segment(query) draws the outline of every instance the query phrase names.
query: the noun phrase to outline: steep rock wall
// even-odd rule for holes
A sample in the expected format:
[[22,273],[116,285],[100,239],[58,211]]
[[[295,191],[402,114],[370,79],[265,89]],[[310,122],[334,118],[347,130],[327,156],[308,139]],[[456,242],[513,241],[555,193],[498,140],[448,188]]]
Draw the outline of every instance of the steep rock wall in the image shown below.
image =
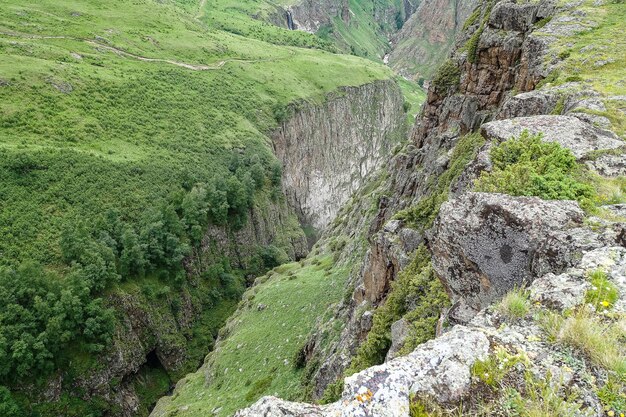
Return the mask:
[[[387,175],[377,189],[385,196],[376,200],[378,209],[362,220],[367,229],[366,236],[369,247],[356,264],[361,266],[350,276],[348,289],[352,294],[335,314],[334,319],[346,323],[341,333],[330,343],[325,339],[326,329],[325,324],[311,337],[307,346],[309,360],[320,364],[313,378],[313,397],[320,397],[328,385],[340,378],[369,330],[362,322],[363,311],[373,311],[384,301],[391,284],[410,259],[410,255],[425,238],[423,230],[415,230],[403,221],[390,221],[396,213],[417,203],[436,192],[437,180],[448,169],[455,146],[463,134],[478,129],[480,123],[494,118],[510,93],[517,87],[521,91],[532,89],[549,70],[545,68],[541,57],[547,53],[548,41],[532,34],[532,25],[511,25],[508,14],[497,13],[491,17],[478,40],[477,59],[471,63],[463,47],[473,34],[480,30],[482,20],[490,16],[490,7],[487,1],[480,5],[480,17],[457,39],[457,50],[452,56],[453,65],[458,69],[455,82],[448,86],[431,85],[426,103],[411,135],[411,142],[387,163]],[[543,1],[516,14],[518,21],[535,22],[556,10],[550,1]],[[373,203],[370,198],[358,198],[342,218],[347,219],[356,216]],[[322,240],[332,240],[333,236],[355,234],[350,223],[337,224]],[[464,175],[450,188],[460,194],[470,182]],[[498,7],[519,8],[514,3],[502,2]],[[354,257],[352,253],[344,252],[346,257]]]
[[303,224],[310,225],[319,230],[323,230],[335,216],[338,210],[365,181],[372,172],[380,168],[394,146],[401,140],[405,133],[405,121],[402,93],[393,81],[381,81],[358,87],[349,87],[328,97],[322,105],[301,103],[294,107],[294,113],[272,136],[275,154],[283,162],[283,189],[290,205],[296,209]]

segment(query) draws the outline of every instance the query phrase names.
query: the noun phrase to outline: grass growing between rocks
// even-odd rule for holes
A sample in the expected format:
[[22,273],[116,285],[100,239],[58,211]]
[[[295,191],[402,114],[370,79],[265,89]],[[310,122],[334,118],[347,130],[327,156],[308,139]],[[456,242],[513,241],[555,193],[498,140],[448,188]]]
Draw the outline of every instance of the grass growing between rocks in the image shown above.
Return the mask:
[[393,282],[389,294],[383,304],[374,312],[373,325],[365,341],[359,348],[349,367],[344,374],[348,376],[374,365],[383,363],[386,355],[391,345],[391,324],[403,318],[409,323],[410,331],[399,352],[401,354],[408,354],[419,345],[435,337],[436,326],[442,310],[449,304],[449,299],[439,279],[435,276],[431,266],[428,251],[423,245],[416,252],[410,265],[401,271],[397,279]]
[[595,114],[607,117],[611,122],[614,130],[621,138],[626,138],[626,103],[622,100],[612,100],[612,96],[626,96],[626,85],[623,74],[623,69],[626,65],[626,57],[623,52],[626,48],[626,40],[623,34],[623,23],[626,19],[626,4],[622,1],[608,1],[601,5],[591,0],[587,0],[571,9],[584,18],[575,18],[581,21],[585,31],[567,36],[560,35],[553,50],[562,60],[557,69],[548,80],[549,84],[556,85],[571,81],[581,81],[592,86],[594,90],[600,92],[605,102],[607,109]]
[[511,319],[520,319],[526,317],[529,313],[531,308],[528,291],[521,289],[515,289],[507,294],[496,306],[496,310],[501,314]]
[[[232,317],[224,330],[224,337],[203,368],[185,378],[184,388],[158,407],[159,415],[205,416],[207,411],[219,408],[217,416],[229,416],[235,411],[250,404],[263,395],[276,395],[283,398],[297,398],[301,393],[300,378],[303,370],[295,368],[294,359],[316,323],[330,305],[340,302],[348,271],[344,268],[333,268],[332,257],[318,257],[302,262],[280,266],[261,279],[263,283],[248,290],[237,313]],[[186,410],[176,412],[184,406]]]

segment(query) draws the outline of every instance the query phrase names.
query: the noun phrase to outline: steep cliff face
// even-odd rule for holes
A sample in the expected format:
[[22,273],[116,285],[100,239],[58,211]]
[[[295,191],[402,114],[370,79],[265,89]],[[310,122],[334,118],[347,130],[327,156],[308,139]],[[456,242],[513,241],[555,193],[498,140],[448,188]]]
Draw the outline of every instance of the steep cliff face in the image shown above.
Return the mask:
[[370,174],[380,168],[392,148],[399,143],[405,133],[405,121],[402,95],[396,84],[391,81],[382,81],[359,87],[349,87],[328,97],[322,105],[301,103],[293,107],[293,114],[272,136],[275,154],[283,162],[283,189],[290,205],[295,208],[303,224],[312,226],[322,232],[335,217],[338,210],[357,189],[364,184]]
[[327,25],[331,23],[333,18],[341,18],[345,23],[349,23],[351,18],[348,0],[325,0],[321,1],[305,0],[288,7],[286,13],[293,19],[293,25],[291,29],[297,30],[301,30],[313,33],[317,32],[323,25]]
[[440,64],[449,54],[454,46],[456,37],[463,33],[464,23],[472,13],[479,2],[475,0],[424,0],[403,26],[401,30],[391,38],[392,49],[388,57],[388,63],[395,71],[409,79],[418,80],[430,80]]

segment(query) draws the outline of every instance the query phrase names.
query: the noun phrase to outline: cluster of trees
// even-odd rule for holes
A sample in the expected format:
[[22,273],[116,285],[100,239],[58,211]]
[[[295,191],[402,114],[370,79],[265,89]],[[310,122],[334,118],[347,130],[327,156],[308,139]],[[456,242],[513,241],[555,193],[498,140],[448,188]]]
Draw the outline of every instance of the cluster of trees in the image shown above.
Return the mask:
[[[79,222],[65,226],[60,239],[60,249],[64,265],[54,268],[45,268],[35,262],[25,261],[18,267],[0,269],[0,298],[4,304],[0,311],[0,381],[33,374],[44,375],[57,367],[59,352],[75,341],[92,353],[102,351],[111,339],[115,326],[115,314],[99,296],[103,290],[123,280],[155,273],[177,286],[185,284],[185,273],[182,261],[190,252],[191,248],[200,244],[208,223],[239,228],[244,225],[256,191],[270,184],[275,190],[280,182],[280,166],[272,164],[267,170],[257,156],[243,158],[235,154],[230,162],[228,173],[207,183],[197,184],[174,192],[162,203],[150,209],[137,221],[127,221],[114,211],[108,212],[88,225]],[[219,279],[223,287],[239,287],[223,267]],[[224,290],[222,297],[236,296],[232,291]]]

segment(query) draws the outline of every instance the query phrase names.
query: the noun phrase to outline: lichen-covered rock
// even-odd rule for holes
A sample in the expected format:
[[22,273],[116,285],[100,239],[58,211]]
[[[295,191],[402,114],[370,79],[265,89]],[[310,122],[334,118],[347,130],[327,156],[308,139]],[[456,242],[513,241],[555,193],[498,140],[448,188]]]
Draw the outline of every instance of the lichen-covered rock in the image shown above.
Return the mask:
[[262,398],[249,408],[238,411],[234,417],[322,417],[326,417],[330,411],[328,407],[323,407],[307,404],[290,402],[272,396],[268,396]]
[[533,300],[555,309],[562,310],[572,308],[581,304],[584,300],[584,291],[590,286],[582,277],[580,271],[575,272],[565,273],[557,275],[549,273],[540,278],[536,279],[530,287],[531,296]]
[[545,201],[538,198],[514,197],[498,194],[468,193],[442,205],[439,216],[435,223],[430,239],[434,267],[457,304],[452,308],[451,317],[462,322],[467,321],[472,315],[512,289],[530,281],[537,272],[555,272],[568,266],[572,261],[572,256],[582,244],[578,238],[577,229],[582,223],[584,215],[577,203],[569,201]]
[[422,345],[409,355],[398,358],[381,365],[369,368],[346,379],[342,399],[336,403],[322,407],[287,402],[271,397],[264,397],[252,406],[237,413],[237,417],[267,416],[276,417],[288,416],[297,417],[397,417],[409,415],[409,402],[411,394],[427,395],[441,402],[455,402],[467,395],[471,384],[471,366],[475,361],[486,358],[491,344],[486,335],[479,330],[456,326],[446,334]]
[[504,141],[514,137],[519,137],[524,130],[532,134],[543,134],[543,140],[549,142],[557,142],[562,146],[571,150],[579,160],[594,151],[616,149],[622,147],[624,143],[613,133],[599,129],[573,116],[539,115],[538,116],[522,117],[495,121],[484,124],[481,128],[481,134],[486,138],[491,140]]

